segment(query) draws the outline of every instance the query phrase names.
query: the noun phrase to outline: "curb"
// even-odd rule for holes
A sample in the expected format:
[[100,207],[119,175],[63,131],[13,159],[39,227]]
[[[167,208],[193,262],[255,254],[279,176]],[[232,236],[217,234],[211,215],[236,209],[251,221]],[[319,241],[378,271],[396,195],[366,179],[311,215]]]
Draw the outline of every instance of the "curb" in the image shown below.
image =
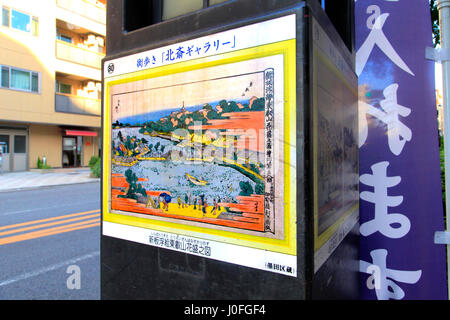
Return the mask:
[[90,181],[73,182],[69,183],[60,183],[48,185],[32,186],[27,187],[23,187],[7,189],[0,189],[0,193],[12,192],[21,191],[25,191],[37,189],[47,188],[59,186],[66,186],[79,184],[98,183],[100,182],[100,178],[97,178],[96,180]]

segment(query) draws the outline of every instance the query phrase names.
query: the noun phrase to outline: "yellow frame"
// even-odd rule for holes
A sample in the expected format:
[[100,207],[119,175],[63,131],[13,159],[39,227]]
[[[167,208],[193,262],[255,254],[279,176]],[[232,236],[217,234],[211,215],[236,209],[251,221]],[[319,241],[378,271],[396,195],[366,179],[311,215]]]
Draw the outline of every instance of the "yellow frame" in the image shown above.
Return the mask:
[[354,211],[359,209],[359,202],[358,202],[348,210],[332,225],[319,236],[318,235],[318,175],[317,171],[318,161],[317,149],[318,143],[318,135],[317,114],[318,110],[317,101],[317,77],[316,72],[318,59],[329,67],[338,78],[340,78],[354,95],[358,96],[357,90],[348,84],[348,82],[334,64],[324,57],[316,47],[313,48],[313,68],[314,72],[313,79],[313,163],[314,185],[314,250],[315,252],[327,242],[337,231],[341,227],[343,223]]
[[[104,80],[104,103],[103,136],[104,141],[103,156],[103,185],[102,192],[103,196],[102,211],[103,221],[139,227],[222,242],[293,255],[297,255],[296,216],[296,188],[295,169],[290,168],[292,154],[295,162],[296,124],[296,40],[292,39],[246,49],[239,50],[214,56],[197,59],[111,77]],[[280,240],[222,230],[213,229],[164,221],[143,218],[112,213],[110,209],[110,195],[111,127],[110,86],[166,75],[179,73],[221,65],[276,55],[283,54],[284,90],[284,133],[285,137],[284,158],[284,197],[285,219],[284,223],[285,237]]]

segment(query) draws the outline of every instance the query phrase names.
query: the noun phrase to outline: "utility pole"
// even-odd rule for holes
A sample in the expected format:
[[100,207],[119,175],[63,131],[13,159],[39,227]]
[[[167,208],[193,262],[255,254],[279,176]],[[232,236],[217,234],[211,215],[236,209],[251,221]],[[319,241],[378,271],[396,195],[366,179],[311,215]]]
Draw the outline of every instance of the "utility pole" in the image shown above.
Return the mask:
[[[449,243],[450,221],[449,217],[450,213],[450,60],[446,59],[442,59],[443,91],[444,121],[444,138],[445,160],[445,184],[446,196],[445,194],[446,202],[446,221],[447,257],[447,274],[450,275],[450,247]],[[450,0],[438,0],[438,5],[440,25],[441,52],[448,57],[446,52],[450,51]],[[450,299],[450,277],[448,276],[448,296]]]

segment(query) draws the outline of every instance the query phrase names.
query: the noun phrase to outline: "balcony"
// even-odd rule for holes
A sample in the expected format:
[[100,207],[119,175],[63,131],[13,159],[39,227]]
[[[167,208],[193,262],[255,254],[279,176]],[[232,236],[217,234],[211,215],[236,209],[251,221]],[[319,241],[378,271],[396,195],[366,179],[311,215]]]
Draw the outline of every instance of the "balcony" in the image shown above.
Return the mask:
[[102,53],[100,53],[83,48],[77,46],[60,40],[56,40],[56,58],[70,62],[101,70],[101,60],[105,55]]
[[104,25],[106,24],[106,8],[101,4],[97,4],[93,1],[81,0],[56,0],[57,6],[61,8],[89,19]]
[[72,113],[84,115],[88,115],[101,116],[101,100],[97,99],[82,97],[74,95],[55,93],[55,111],[57,112]]
[[84,30],[88,30],[103,36],[106,34],[106,10],[104,4],[96,4],[96,1],[92,0],[56,0],[56,10],[55,15],[57,20],[63,21],[71,26],[78,28],[82,26]]

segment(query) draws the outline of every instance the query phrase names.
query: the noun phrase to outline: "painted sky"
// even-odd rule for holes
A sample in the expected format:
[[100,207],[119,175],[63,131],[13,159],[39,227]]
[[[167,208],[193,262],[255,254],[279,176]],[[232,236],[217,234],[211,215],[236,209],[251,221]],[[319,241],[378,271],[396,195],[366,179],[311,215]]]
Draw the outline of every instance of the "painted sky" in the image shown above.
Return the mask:
[[184,78],[177,75],[162,77],[155,79],[146,79],[147,84],[140,81],[122,85],[121,93],[113,94],[112,99],[112,122],[122,119],[128,119],[132,116],[137,116],[164,110],[171,111],[176,108],[180,108],[184,105],[188,109],[192,107],[219,101],[223,99],[236,101],[247,100],[254,96],[259,97],[263,97],[264,93],[264,72],[259,72],[226,77],[219,77],[221,75],[209,74],[209,79],[201,80],[196,79],[206,78],[205,75],[198,75],[198,71],[184,73]]

